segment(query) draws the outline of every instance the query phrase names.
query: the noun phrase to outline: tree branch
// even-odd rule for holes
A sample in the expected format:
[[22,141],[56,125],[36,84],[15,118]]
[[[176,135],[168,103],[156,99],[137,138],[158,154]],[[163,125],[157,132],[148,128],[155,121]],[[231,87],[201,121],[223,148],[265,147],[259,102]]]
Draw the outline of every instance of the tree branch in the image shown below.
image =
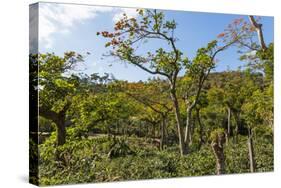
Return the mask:
[[[169,78],[169,75],[165,73],[158,70],[151,70],[140,64],[143,63],[144,63],[144,61],[140,62],[139,63],[137,59],[138,59],[142,58],[138,56],[130,56],[128,60],[129,62],[145,71],[151,74],[155,74],[154,75],[158,74],[166,77]],[[122,56],[121,56],[118,54],[111,54],[118,57],[119,57],[119,59],[123,60]]]
[[57,121],[58,117],[58,113],[57,113],[42,106],[40,106],[39,109],[39,115],[47,119],[54,121],[54,122]]
[[259,40],[262,50],[266,50],[267,48],[266,44],[265,44],[262,28],[262,24],[257,23],[254,17],[255,16],[249,16],[250,21],[251,23],[255,28],[257,32]]

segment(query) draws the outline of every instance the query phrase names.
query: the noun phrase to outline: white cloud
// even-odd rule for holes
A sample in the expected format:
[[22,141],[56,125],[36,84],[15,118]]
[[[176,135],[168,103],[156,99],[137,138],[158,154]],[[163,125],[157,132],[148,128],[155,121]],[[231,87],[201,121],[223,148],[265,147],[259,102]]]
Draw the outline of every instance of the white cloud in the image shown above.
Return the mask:
[[138,15],[137,11],[135,10],[137,9],[131,8],[120,8],[120,10],[119,8],[117,12],[113,17],[113,22],[117,22],[118,21],[122,18],[124,13],[126,14],[128,18],[137,17]]
[[56,33],[60,33],[65,34],[69,33],[72,27],[76,24],[82,22],[86,20],[95,18],[97,15],[97,13],[106,12],[112,11],[112,8],[108,7],[88,6],[80,5],[64,4],[44,3],[40,3],[39,14],[39,44],[43,45],[47,48],[51,48],[54,42],[52,34]]
[[100,13],[107,12],[112,14],[112,20],[114,23],[122,18],[124,13],[130,18],[133,17],[137,17],[138,13],[137,13],[135,8],[117,8],[97,6],[78,5],[72,4],[67,4],[45,3],[40,3],[39,6],[39,45],[47,48],[51,48],[54,43],[54,34],[58,33],[63,34],[69,34],[75,25],[80,23],[86,20],[93,19]]

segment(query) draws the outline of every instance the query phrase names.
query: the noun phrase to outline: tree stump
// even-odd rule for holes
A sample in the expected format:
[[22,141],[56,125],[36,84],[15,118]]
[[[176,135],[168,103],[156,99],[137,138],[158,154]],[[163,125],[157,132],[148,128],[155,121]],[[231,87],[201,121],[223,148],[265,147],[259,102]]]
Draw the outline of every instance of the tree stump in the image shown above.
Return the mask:
[[212,141],[211,145],[216,159],[216,173],[217,175],[224,174],[225,172],[225,160],[223,144],[227,141],[226,140],[225,134],[223,130],[220,129],[218,130],[213,131],[211,137]]

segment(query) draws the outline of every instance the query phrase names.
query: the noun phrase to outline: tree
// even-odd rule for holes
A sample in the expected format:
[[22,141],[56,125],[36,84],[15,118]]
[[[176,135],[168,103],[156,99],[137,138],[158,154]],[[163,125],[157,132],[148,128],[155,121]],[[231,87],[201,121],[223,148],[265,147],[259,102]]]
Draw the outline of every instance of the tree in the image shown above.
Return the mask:
[[[155,10],[147,10],[137,9],[140,18],[128,18],[126,14],[116,23],[113,32],[104,31],[96,33],[111,40],[104,45],[107,47],[111,46],[112,49],[109,55],[116,57],[121,60],[133,65],[153,75],[160,75],[168,80],[170,89],[169,90],[170,96],[173,106],[177,126],[179,141],[179,147],[181,155],[187,154],[188,152],[189,139],[184,140],[184,124],[181,118],[179,101],[177,92],[178,76],[180,71],[184,70],[188,71],[190,67],[190,61],[183,54],[183,52],[178,49],[176,45],[177,38],[173,35],[176,28],[176,23],[174,20],[170,21],[165,20],[163,12],[158,12]],[[197,68],[204,67],[214,64],[216,55],[234,43],[233,41],[222,47],[217,47],[217,42],[215,41],[209,43],[206,48],[199,49],[197,55],[193,62],[196,64],[203,64],[203,66],[197,66]],[[138,51],[136,45],[145,41],[146,40],[158,40],[164,43],[169,48],[165,49],[161,47],[155,50],[155,52],[148,51],[145,55],[138,55]],[[209,71],[205,69],[201,70],[204,74]],[[206,78],[202,78],[201,83]],[[189,128],[187,128],[188,133]]]
[[252,25],[255,29],[257,33],[260,45],[260,46],[263,51],[267,49],[267,47],[265,43],[262,29],[262,24],[258,23],[254,17],[255,16],[249,16],[249,19]]
[[193,108],[195,108],[199,101],[201,92],[205,82],[209,75],[211,70],[215,68],[216,61],[215,58],[217,54],[225,49],[233,43],[232,42],[222,47],[217,48],[217,42],[218,41],[214,40],[207,45],[207,47],[199,49],[195,58],[187,65],[186,70],[186,76],[188,81],[184,80],[183,97],[185,101],[186,107],[186,115],[187,113],[186,119],[185,136],[184,140],[186,149],[188,150],[189,144],[191,140],[191,131],[190,127],[191,127],[190,122]]
[[274,53],[273,55],[274,47],[274,42],[266,44],[265,39],[263,34],[263,30],[260,17],[249,16],[249,22],[248,22],[242,18],[236,19],[231,23],[230,23],[225,31],[218,36],[226,43],[236,38],[236,42],[235,44],[238,48],[238,53],[241,53],[240,60],[248,62],[248,67],[256,71],[262,71],[265,75],[266,78],[269,83],[272,83],[273,79],[273,71]]
[[56,124],[57,134],[57,145],[59,146],[64,144],[66,140],[66,130],[65,125],[67,116],[67,112],[71,105],[71,99],[75,94],[79,85],[78,78],[72,73],[71,73],[78,62],[82,62],[83,58],[81,55],[74,52],[66,52],[63,57],[60,57],[50,53],[44,54],[40,54],[38,58],[39,66],[39,81],[38,85],[39,89],[39,115],[47,119],[52,120]]
[[165,81],[157,79],[153,79],[145,83],[127,84],[127,88],[124,88],[126,94],[133,99],[140,103],[149,108],[160,116],[160,142],[159,147],[162,151],[164,147],[166,143],[166,138],[165,131],[166,133],[167,122],[168,116],[172,109],[169,99],[168,92],[169,94],[168,89],[169,87]]
[[[246,77],[245,72],[241,71],[230,71],[232,72],[227,71],[222,73],[217,82],[213,83],[211,87],[208,92],[208,98],[210,102],[210,105],[215,105],[220,108],[223,108],[227,115],[227,127],[226,125],[227,132],[226,137],[227,135],[227,141],[229,141],[230,136],[233,135],[234,141],[236,143],[238,142],[238,138],[239,130],[241,127],[241,117],[240,119],[241,112],[241,108],[247,96],[246,92],[247,88],[244,88],[245,84],[249,86],[247,82],[250,81]],[[233,124],[235,124],[235,129],[233,129]]]
[[261,126],[264,126],[272,128],[272,124],[268,122],[273,122],[273,114],[271,113],[272,103],[271,105],[272,98],[271,100],[272,95],[270,93],[264,92],[259,89],[255,89],[257,90],[254,90],[251,96],[247,98],[246,102],[242,107],[244,118],[247,124],[248,132],[248,142],[247,140],[248,146],[249,156],[250,166],[250,170],[251,172],[255,172],[256,168],[255,156],[253,140],[253,135],[256,129],[257,129]]
[[128,100],[128,98],[121,88],[121,82],[111,79],[107,76],[100,76],[96,74],[92,74],[90,79],[88,85],[90,85],[90,91],[83,95],[77,96],[75,106],[73,109],[73,121],[78,125],[83,126],[90,130],[95,127],[96,128],[98,127],[107,132],[107,134],[118,134],[121,127],[121,122],[125,123],[129,119],[137,113],[136,104],[132,100]]
[[224,174],[225,172],[225,161],[224,150],[223,146],[226,140],[225,137],[225,133],[223,129],[216,129],[211,133],[210,138],[212,142],[211,141],[211,146],[213,150],[216,160],[216,171],[217,175]]
[[[249,16],[250,24],[242,19],[243,18],[235,20],[232,24],[229,24],[228,29],[224,30],[226,31],[220,35],[226,41],[230,40],[234,37],[238,39],[237,42],[239,50],[242,54],[240,58],[242,60],[248,61],[248,66],[249,71],[258,72],[262,72],[264,76],[264,80],[261,88],[247,87],[248,94],[246,100],[247,101],[242,107],[244,114],[243,114],[247,124],[248,128],[248,148],[249,154],[250,168],[251,172],[255,172],[255,161],[253,141],[252,140],[253,128],[263,123],[263,119],[267,119],[268,124],[272,127],[273,123],[273,70],[274,58],[273,53],[275,44],[271,43],[267,46],[264,38],[262,26],[260,22],[260,18],[256,18],[253,16]],[[263,110],[261,110],[260,106],[263,106]],[[264,114],[265,110],[267,112]],[[263,116],[259,115],[263,114]],[[240,51],[245,50],[247,51]]]

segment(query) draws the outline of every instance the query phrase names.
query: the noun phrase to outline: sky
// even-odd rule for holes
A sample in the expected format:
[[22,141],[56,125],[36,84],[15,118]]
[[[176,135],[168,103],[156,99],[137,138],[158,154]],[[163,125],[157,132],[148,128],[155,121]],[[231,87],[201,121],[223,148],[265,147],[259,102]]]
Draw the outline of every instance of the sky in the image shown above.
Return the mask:
[[[108,53],[109,49],[104,47],[107,40],[100,36],[97,36],[96,33],[102,31],[113,31],[114,23],[120,19],[125,12],[130,17],[137,17],[136,9],[132,8],[126,8],[69,4],[47,3],[39,3],[39,53],[54,53],[57,55],[62,56],[65,51],[74,51],[85,56],[85,62],[76,70],[87,74],[98,73],[102,76],[105,72],[113,74],[116,79],[132,81],[146,80],[153,76],[134,66],[102,55]],[[209,42],[216,39],[217,35],[223,32],[229,23],[238,18],[244,18],[248,20],[247,16],[239,15],[195,12],[181,11],[164,10],[166,20],[170,20],[174,19],[177,23],[177,28],[174,35],[179,39],[176,43],[177,47],[183,51],[186,56],[190,59],[195,56],[197,49],[203,47]],[[214,71],[235,70],[240,66],[244,66],[246,62],[241,62],[236,48],[230,48],[217,56],[219,61]],[[263,30],[266,42],[269,43],[273,41],[273,17],[265,17],[261,16],[261,21],[263,25]],[[141,46],[145,49],[156,49],[162,46],[158,41],[149,42],[149,47]]]

